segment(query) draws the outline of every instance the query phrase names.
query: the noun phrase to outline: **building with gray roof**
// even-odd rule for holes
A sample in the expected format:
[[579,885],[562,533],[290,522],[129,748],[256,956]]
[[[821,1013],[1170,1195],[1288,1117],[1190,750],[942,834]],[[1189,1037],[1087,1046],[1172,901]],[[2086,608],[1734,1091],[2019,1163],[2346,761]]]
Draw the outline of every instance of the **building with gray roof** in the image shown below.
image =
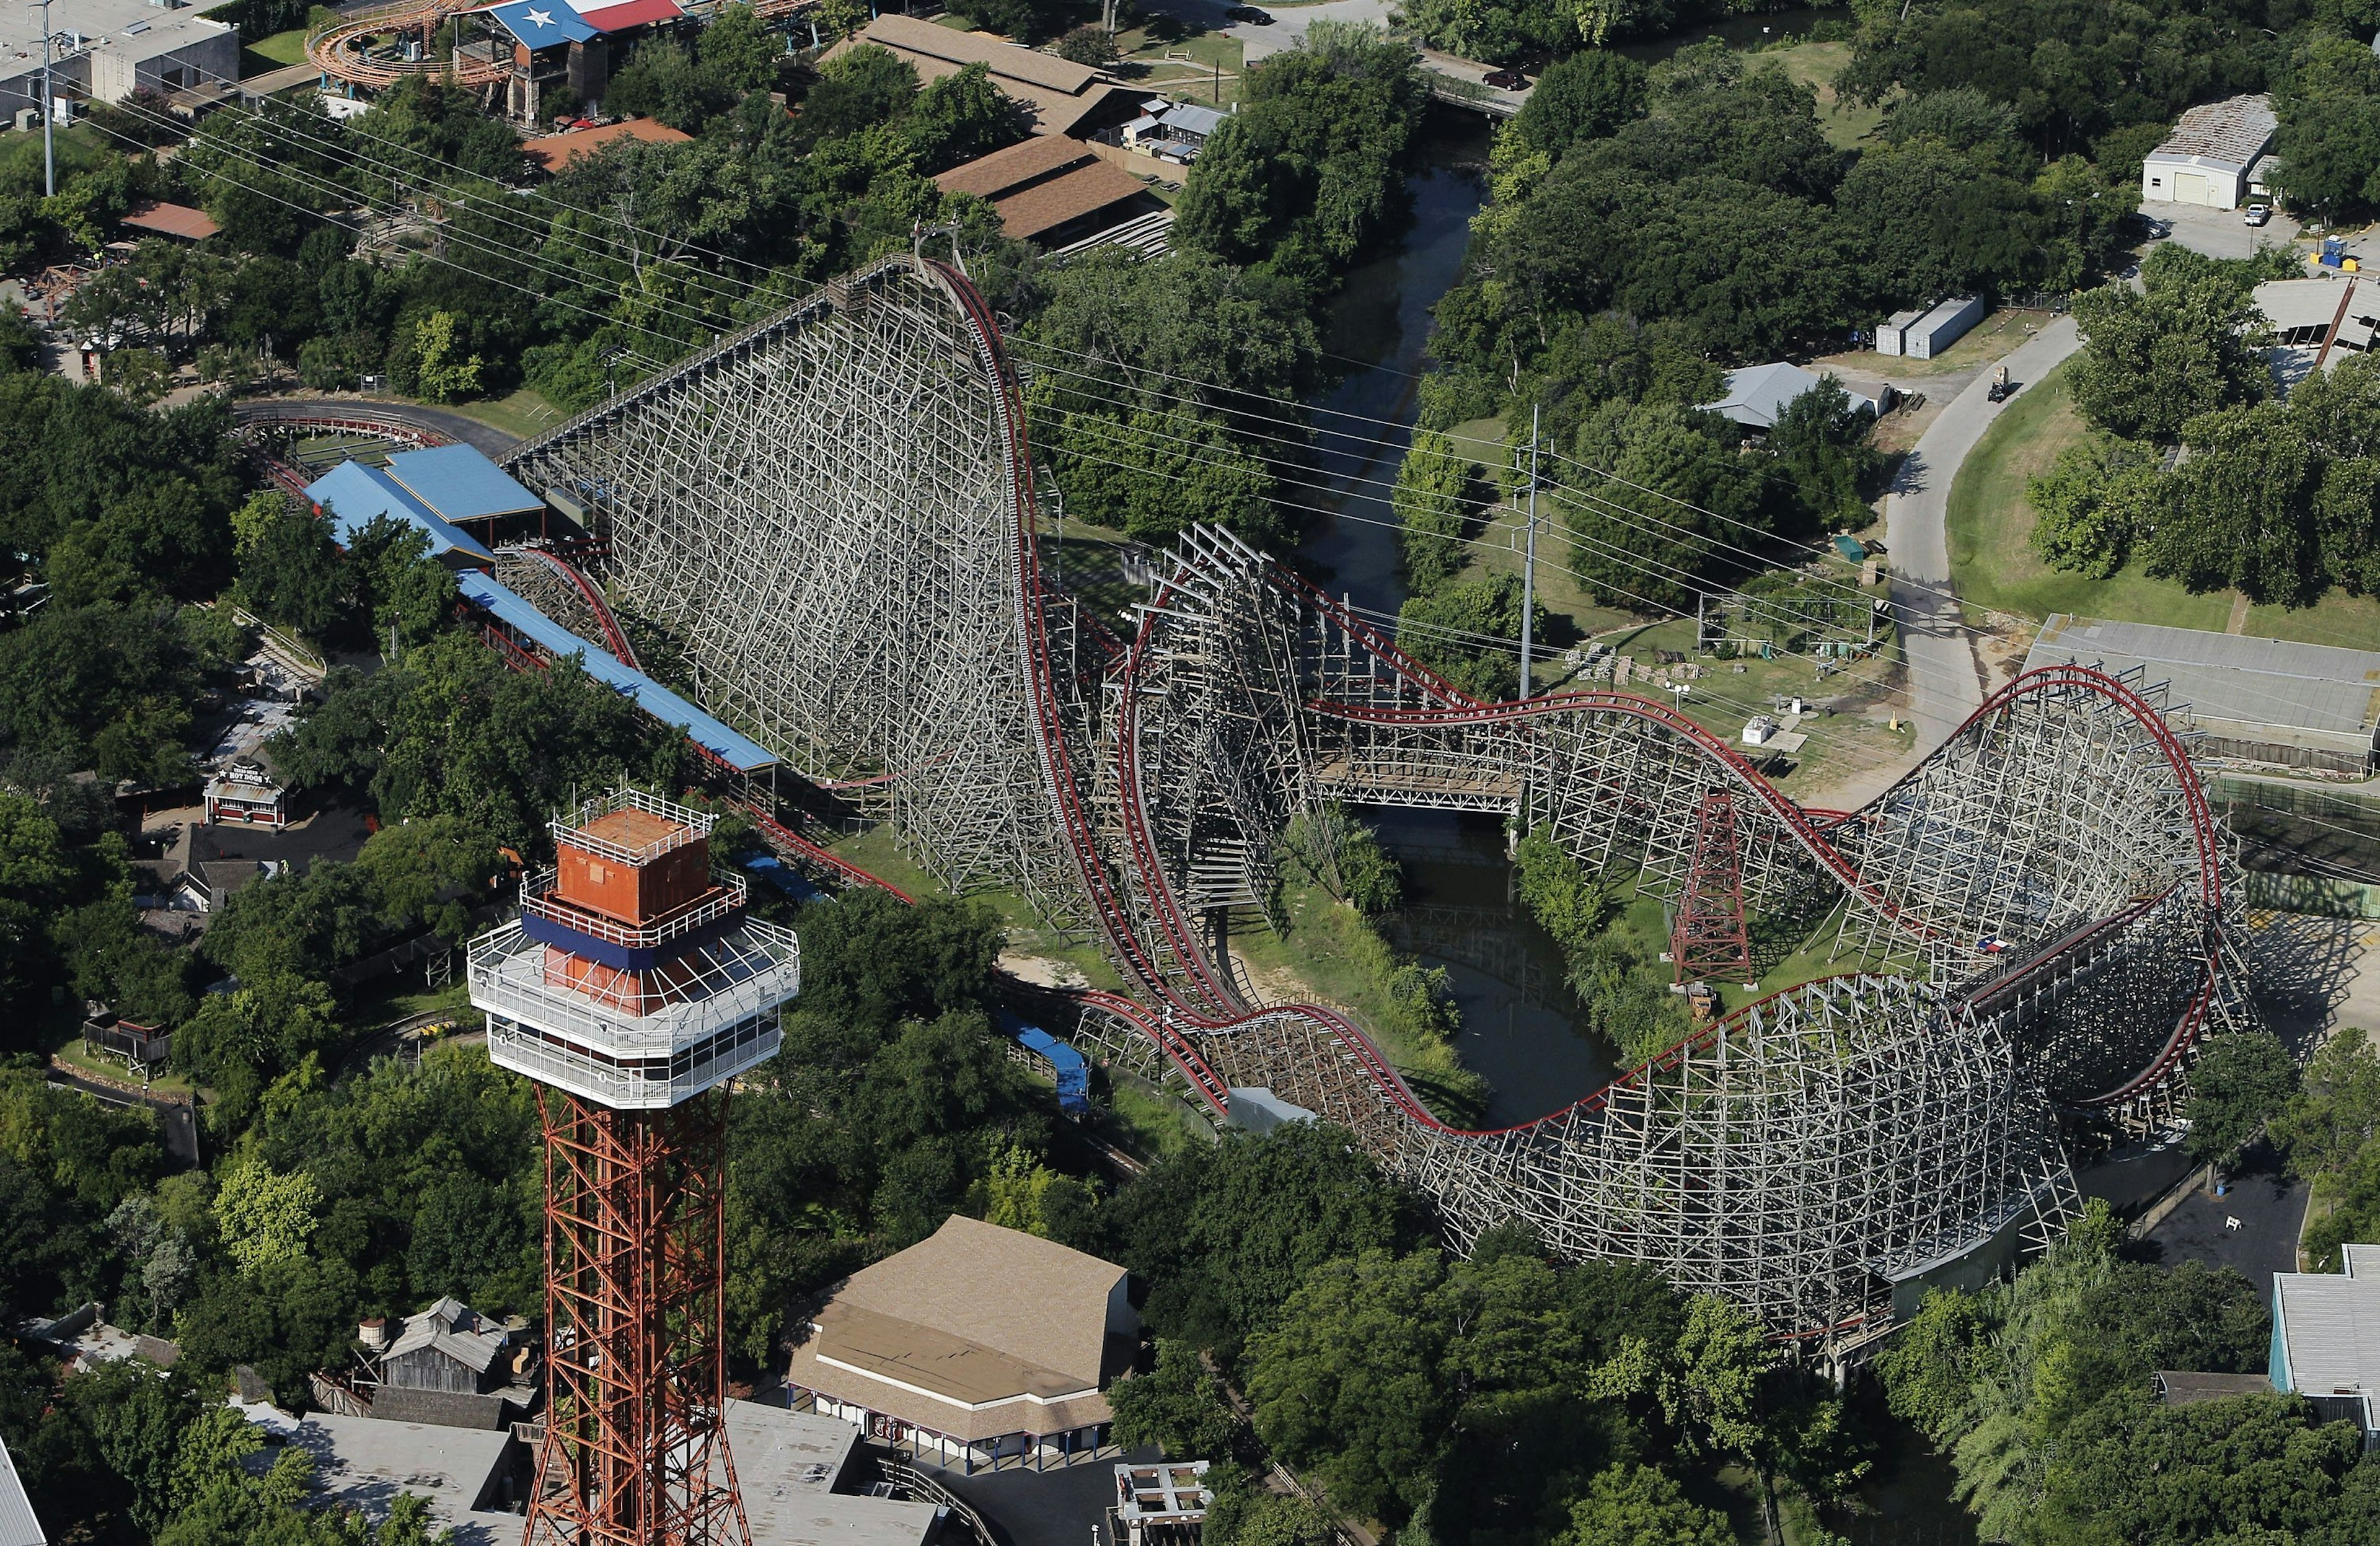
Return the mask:
[[1750,429],[1764,432],[1775,427],[1791,403],[1808,392],[1831,381],[1844,390],[1852,406],[1875,417],[1888,409],[1894,396],[1890,386],[1867,387],[1852,385],[1830,374],[1817,374],[1788,362],[1776,362],[1730,370],[1725,376],[1726,393],[1720,400],[1696,405],[1703,411],[1715,412]]
[[2142,200],[2177,202],[2227,210],[2236,208],[2246,194],[2265,192],[2262,163],[2266,158],[2278,124],[2268,96],[2256,93],[2192,107],[2182,114],[2173,132],[2143,159]]
[[2276,1390],[2301,1395],[2325,1420],[2350,1420],[2359,1425],[2367,1452],[2380,1449],[2380,1244],[2344,1245],[2342,1274],[2278,1274],[2274,1277],[2273,1330],[2269,1380]]
[[2101,667],[2116,675],[2135,671],[2142,685],[2168,684],[2169,707],[2184,710],[2201,734],[2200,755],[2217,762],[2362,778],[2371,769],[2380,723],[2380,653],[2060,614],[2046,621],[2025,659],[2025,669],[2072,664]]

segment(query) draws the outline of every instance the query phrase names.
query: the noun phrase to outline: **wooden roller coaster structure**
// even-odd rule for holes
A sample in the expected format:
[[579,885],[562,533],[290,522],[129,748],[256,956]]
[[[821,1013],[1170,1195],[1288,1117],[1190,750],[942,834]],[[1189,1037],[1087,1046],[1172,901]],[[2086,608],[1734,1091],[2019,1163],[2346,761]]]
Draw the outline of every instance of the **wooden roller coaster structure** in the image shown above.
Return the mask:
[[[1160,562],[1128,642],[1113,637],[1062,588],[1025,425],[1024,390],[991,310],[961,272],[913,255],[846,277],[522,448],[511,465],[529,486],[568,489],[594,513],[612,592],[680,646],[698,698],[816,781],[892,823],[906,850],[953,891],[1003,886],[1101,943],[1130,991],[1076,995],[1076,1040],[1221,1112],[1233,1087],[1262,1084],[1350,1129],[1383,1164],[1432,1193],[1455,1243],[1517,1218],[1562,1253],[1647,1262],[1683,1288],[1730,1295],[1783,1335],[1836,1353],[1883,1328],[1928,1272],[1962,1258],[2045,1243],[2074,1197],[2064,1135],[2077,1122],[2139,1129],[2168,1121],[2200,1036],[2247,1019],[2230,846],[2157,689],[2086,667],[2022,675],[1891,790],[1857,813],[1803,811],[1725,743],[1669,705],[1610,691],[1483,704],[1425,670],[1348,610],[1223,531],[1194,527]],[[1806,924],[1844,970],[1738,1009],[1585,1099],[1517,1127],[1471,1131],[1436,1116],[1360,1027],[1334,1009],[1259,1002],[1221,947],[1228,918],[1261,918],[1274,896],[1273,845],[1290,819],[1329,802],[1483,812],[1545,832],[1591,873],[1675,903],[1688,899],[1722,806],[1742,915]]]

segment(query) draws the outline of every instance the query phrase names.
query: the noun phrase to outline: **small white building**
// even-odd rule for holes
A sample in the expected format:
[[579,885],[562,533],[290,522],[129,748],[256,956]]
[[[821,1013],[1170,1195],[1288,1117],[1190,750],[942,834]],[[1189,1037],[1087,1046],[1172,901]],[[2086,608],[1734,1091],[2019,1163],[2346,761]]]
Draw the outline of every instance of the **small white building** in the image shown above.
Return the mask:
[[2142,196],[2143,202],[2171,202],[2224,210],[2236,209],[2248,195],[2269,192],[2262,178],[2277,123],[2267,96],[2256,93],[2191,108],[2181,115],[2173,133],[2143,159]]
[[[146,0],[55,0],[46,19],[55,41],[52,71],[55,96],[67,102],[122,103],[139,88],[166,93],[213,84],[236,83],[239,76],[240,44],[237,29],[187,6]],[[18,5],[0,7],[0,120],[13,122],[21,108],[40,106],[43,12]]]
[[1988,309],[1980,296],[1947,298],[1901,329],[1902,346],[1900,352],[1911,358],[1935,358],[1986,316]]

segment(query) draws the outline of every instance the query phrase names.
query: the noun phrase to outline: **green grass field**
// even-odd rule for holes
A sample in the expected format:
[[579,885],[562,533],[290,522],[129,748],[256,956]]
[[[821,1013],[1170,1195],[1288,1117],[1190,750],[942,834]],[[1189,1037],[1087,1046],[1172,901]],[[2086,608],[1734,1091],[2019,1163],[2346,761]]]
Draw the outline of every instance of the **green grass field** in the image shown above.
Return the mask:
[[450,405],[453,410],[528,441],[565,421],[570,417],[530,388],[523,387],[503,398],[473,401]]
[[1780,65],[1791,80],[1815,88],[1821,127],[1828,141],[1839,149],[1854,149],[1876,130],[1886,115],[1880,106],[1862,106],[1839,101],[1830,83],[1850,61],[1852,44],[1843,42],[1804,43],[1765,51],[1758,56],[1761,64],[1772,62]]
[[244,46],[241,54],[240,75],[245,79],[304,62],[307,30],[302,28],[277,33]]
[[[1989,429],[1961,467],[1949,499],[1948,531],[1954,585],[1965,605],[2044,619],[2055,612],[2219,632],[2226,629],[2235,598],[2229,590],[2193,595],[2176,583],[2148,578],[2135,562],[2103,581],[2052,570],[2034,553],[2029,541],[2038,516],[2025,496],[2026,479],[2046,470],[2064,448],[2082,441],[2087,434],[2061,368],[2025,391]],[[2312,608],[2252,607],[2243,632],[2252,636],[2380,649],[2380,601],[2333,593]]]

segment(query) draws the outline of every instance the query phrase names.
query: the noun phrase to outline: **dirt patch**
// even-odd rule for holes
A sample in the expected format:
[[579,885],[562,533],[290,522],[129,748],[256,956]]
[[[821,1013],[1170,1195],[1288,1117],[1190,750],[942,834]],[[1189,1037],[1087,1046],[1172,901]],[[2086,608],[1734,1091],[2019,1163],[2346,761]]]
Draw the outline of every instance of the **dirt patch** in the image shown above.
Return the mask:
[[1004,952],[998,959],[997,965],[1001,970],[1024,982],[1045,987],[1073,990],[1087,988],[1091,984],[1085,973],[1070,963],[1038,956]]

